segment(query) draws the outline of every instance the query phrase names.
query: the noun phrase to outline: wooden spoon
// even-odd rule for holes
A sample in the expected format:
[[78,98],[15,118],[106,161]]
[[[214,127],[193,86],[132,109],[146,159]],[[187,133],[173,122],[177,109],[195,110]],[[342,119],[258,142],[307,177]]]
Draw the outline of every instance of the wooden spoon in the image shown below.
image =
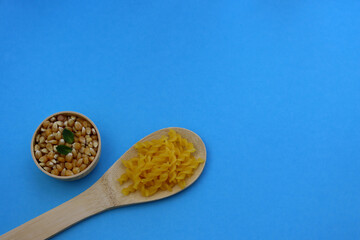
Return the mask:
[[[133,145],[128,151],[124,153],[98,181],[88,189],[79,195],[57,207],[0,236],[0,240],[11,239],[46,239],[62,231],[80,221],[91,216],[109,209],[134,204],[149,202],[165,198],[175,194],[183,190],[177,186],[173,188],[173,192],[165,191],[160,191],[150,197],[143,197],[138,191],[125,197],[121,192],[122,187],[117,180],[125,171],[125,169],[120,159],[129,159],[138,155]],[[141,142],[155,139],[159,139],[162,135],[166,135],[169,129],[173,129],[189,141],[193,143],[196,151],[193,155],[197,158],[203,158],[206,162],[206,149],[202,140],[198,135],[191,131],[183,128],[174,128],[162,129],[151,134],[139,141]],[[186,180],[187,187],[194,183],[201,174],[205,165],[205,161],[197,168],[192,176]]]

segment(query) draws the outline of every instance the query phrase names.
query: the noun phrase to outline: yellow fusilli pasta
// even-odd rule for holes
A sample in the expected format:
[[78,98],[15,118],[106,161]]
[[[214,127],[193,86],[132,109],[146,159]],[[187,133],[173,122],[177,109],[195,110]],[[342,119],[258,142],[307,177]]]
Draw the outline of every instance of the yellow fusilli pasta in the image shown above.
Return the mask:
[[165,190],[172,191],[173,186],[178,185],[182,188],[186,187],[185,179],[193,174],[194,170],[205,160],[201,159],[197,159],[191,154],[196,151],[192,143],[183,138],[171,128],[167,136],[163,136],[159,139],[138,143],[135,146],[138,152],[138,156],[128,160],[121,160],[127,171],[117,180],[122,184],[130,180],[132,181],[131,185],[122,189],[122,194],[127,195],[138,190],[139,190],[143,196],[150,196],[154,194],[159,190]]

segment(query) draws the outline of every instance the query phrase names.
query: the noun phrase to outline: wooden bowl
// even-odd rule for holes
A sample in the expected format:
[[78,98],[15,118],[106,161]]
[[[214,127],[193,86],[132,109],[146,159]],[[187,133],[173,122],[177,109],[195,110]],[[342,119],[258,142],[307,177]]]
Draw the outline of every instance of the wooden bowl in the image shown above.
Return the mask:
[[[42,172],[51,177],[57,179],[67,181],[71,181],[80,179],[86,176],[87,175],[94,169],[98,162],[100,157],[101,151],[101,139],[99,131],[95,124],[87,117],[84,115],[80,113],[71,111],[61,111],[63,112],[58,112],[53,114],[45,119],[37,128],[32,138],[31,143],[31,154],[34,161],[36,165]],[[40,166],[38,161],[35,157],[34,150],[36,134],[40,131],[42,125],[43,125],[44,121],[48,120],[51,118],[60,114],[65,116],[69,115],[73,115],[79,117],[80,117],[88,121],[96,131],[97,132],[98,140],[98,149],[95,158],[87,168],[83,171],[72,176],[58,176],[50,173],[46,171]]]

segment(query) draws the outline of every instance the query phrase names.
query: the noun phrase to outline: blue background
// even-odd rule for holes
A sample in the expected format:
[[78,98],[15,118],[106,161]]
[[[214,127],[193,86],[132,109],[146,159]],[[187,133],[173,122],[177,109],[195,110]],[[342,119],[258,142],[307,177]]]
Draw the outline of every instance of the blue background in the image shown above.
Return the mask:
[[[144,136],[164,127],[177,126],[193,130],[203,138],[208,150],[207,164],[202,175],[194,185],[184,192],[166,200],[112,210],[92,217],[57,235],[56,239],[360,239],[360,107],[360,1],[267,1],[72,1],[68,0],[38,1],[0,0],[0,80],[1,124],[0,235],[77,195],[92,185],[127,149]],[[84,179],[73,182],[63,182],[52,179],[39,171],[32,161],[30,153],[30,142],[37,125],[50,114],[64,110],[78,111],[90,117],[97,125],[101,133],[103,145],[100,161],[95,170]]]

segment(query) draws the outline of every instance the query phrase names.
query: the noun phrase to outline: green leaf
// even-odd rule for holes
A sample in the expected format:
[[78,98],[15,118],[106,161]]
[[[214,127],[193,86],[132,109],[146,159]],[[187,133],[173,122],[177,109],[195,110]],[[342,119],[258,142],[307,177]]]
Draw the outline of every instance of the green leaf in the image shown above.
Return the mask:
[[56,148],[57,152],[61,153],[59,154],[67,155],[67,154],[72,152],[72,148],[65,145],[58,145]]
[[74,133],[67,129],[64,129],[62,134],[64,139],[66,143],[72,144],[74,141]]

